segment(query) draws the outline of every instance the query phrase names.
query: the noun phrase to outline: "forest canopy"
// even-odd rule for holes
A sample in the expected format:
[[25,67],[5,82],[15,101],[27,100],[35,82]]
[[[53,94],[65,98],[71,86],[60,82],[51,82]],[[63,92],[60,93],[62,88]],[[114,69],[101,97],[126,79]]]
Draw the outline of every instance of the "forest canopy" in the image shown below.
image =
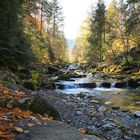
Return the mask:
[[63,23],[64,19],[63,14],[63,10],[61,6],[57,0],[53,0],[50,2],[47,0],[2,0],[0,7],[0,18],[1,16],[0,25],[0,66],[3,67],[12,69],[21,66],[25,66],[29,65],[33,63],[50,63],[58,61],[64,62],[67,59],[65,54],[67,47],[66,39],[63,32]]
[[140,4],[139,0],[126,0],[128,1],[120,0],[112,0],[111,4],[107,8],[105,5],[103,0],[98,0],[98,2],[96,6],[92,7],[89,15],[81,25],[80,29],[80,33],[77,38],[73,50],[75,58],[75,61],[80,62],[100,62],[104,61],[108,62],[128,64],[135,63],[140,63],[140,15]]

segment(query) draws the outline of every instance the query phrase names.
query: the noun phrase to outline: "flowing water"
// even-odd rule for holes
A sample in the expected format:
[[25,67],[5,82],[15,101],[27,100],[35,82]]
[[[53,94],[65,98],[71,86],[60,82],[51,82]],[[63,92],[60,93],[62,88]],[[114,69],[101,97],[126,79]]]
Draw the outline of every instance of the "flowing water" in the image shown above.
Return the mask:
[[[86,74],[88,75],[84,78],[71,78],[70,81],[64,81],[62,80],[56,83],[56,87],[55,91],[58,93],[71,94],[77,95],[78,94],[84,94],[89,96],[93,96],[97,99],[101,100],[114,102],[114,104],[116,104],[123,107],[124,108],[140,110],[140,107],[135,106],[135,102],[140,102],[140,98],[139,97],[140,93],[140,89],[139,88],[135,89],[130,89],[129,87],[123,88],[115,88],[115,86],[114,86],[116,81],[113,79],[109,79],[105,80],[100,78],[100,79],[94,77],[93,78],[91,74]],[[101,84],[104,83],[109,83],[109,86],[106,87]]]
[[[55,91],[59,93],[74,94],[85,93],[89,93],[93,95],[102,92],[100,93],[105,92],[112,92],[116,93],[124,91],[129,92],[129,91],[132,92],[139,91],[139,88],[138,90],[132,89],[134,90],[127,88],[115,88],[115,81],[111,79],[109,79],[109,82],[107,82],[107,81],[103,79],[98,79],[91,76],[93,75],[89,74],[88,73],[87,77],[81,78],[72,78],[68,81],[64,81],[62,80],[56,83],[56,86]],[[108,83],[110,83],[110,87],[105,87],[101,84],[105,82]],[[96,84],[96,86],[92,86],[92,82],[94,84]],[[59,88],[62,84],[63,88]]]

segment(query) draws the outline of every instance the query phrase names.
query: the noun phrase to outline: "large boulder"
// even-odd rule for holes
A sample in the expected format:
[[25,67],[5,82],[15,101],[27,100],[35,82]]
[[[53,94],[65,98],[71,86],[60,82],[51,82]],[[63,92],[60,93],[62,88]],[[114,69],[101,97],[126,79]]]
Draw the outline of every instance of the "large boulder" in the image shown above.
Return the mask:
[[29,129],[29,133],[25,134],[27,133],[19,133],[15,136],[15,140],[101,140],[101,139],[93,135],[88,135],[82,134],[75,128],[69,126],[61,122],[55,121],[46,121],[47,126],[45,126],[37,125],[30,128]]
[[128,82],[128,87],[131,88],[136,88],[140,86],[140,85],[138,81],[133,79],[129,79]]
[[56,89],[67,89],[80,88],[96,88],[97,84],[96,86],[96,83],[80,83],[76,84],[78,83],[74,83],[72,84],[68,84],[70,85],[64,84],[57,84],[55,85]]
[[96,86],[96,83],[83,83],[79,84],[79,87],[84,88],[96,88],[97,84]]
[[37,94],[37,96],[36,94],[33,100],[29,106],[29,110],[33,111],[34,113],[38,113],[44,115],[42,114],[46,114],[53,117],[55,120],[61,120],[59,113],[56,108],[49,103],[48,102],[47,100],[42,98],[41,96]]
[[105,88],[111,88],[111,83],[107,82],[103,82],[105,83],[101,83],[101,86]]
[[125,88],[127,85],[127,83],[125,82],[116,82],[115,84],[115,88]]

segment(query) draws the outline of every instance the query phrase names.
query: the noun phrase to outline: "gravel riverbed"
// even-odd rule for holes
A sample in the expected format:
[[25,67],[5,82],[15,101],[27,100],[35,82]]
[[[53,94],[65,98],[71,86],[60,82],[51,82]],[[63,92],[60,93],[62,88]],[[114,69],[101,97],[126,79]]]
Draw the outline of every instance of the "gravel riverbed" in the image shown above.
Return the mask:
[[106,105],[100,104],[99,100],[93,96],[82,93],[74,95],[72,94],[57,93],[53,91],[40,91],[40,94],[47,100],[57,108],[60,113],[63,122],[68,124],[73,127],[75,127],[78,129],[84,130],[87,134],[94,135],[95,135],[103,139],[114,140],[140,140],[140,119],[139,112],[134,112],[130,110],[123,110],[116,106],[113,106],[110,102],[106,103]]

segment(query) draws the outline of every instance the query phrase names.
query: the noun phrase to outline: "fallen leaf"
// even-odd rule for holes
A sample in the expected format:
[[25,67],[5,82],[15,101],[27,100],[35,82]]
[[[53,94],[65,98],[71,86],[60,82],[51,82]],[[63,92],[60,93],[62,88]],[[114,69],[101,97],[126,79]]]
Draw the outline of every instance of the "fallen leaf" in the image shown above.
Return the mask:
[[0,140],[14,140],[14,139],[13,135],[0,135]]
[[8,109],[12,109],[13,107],[13,101],[12,101],[8,103],[7,106]]
[[80,133],[83,134],[87,134],[87,130],[83,128],[80,128]]
[[15,127],[15,130],[20,133],[23,133],[25,131],[20,127]]

